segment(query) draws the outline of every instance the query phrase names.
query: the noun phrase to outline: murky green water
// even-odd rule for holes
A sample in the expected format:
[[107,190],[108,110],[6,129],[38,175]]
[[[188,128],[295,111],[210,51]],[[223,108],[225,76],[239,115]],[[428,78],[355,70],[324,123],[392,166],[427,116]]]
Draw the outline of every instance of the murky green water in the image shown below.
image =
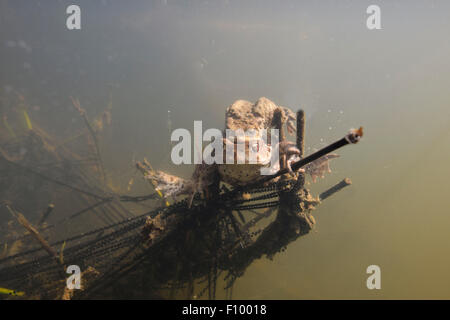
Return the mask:
[[[67,31],[65,10],[71,1],[0,1],[0,83],[2,97],[18,92],[24,95],[32,106],[31,117],[51,125],[55,133],[66,133],[80,121],[69,100],[69,96],[77,96],[89,113],[96,114],[105,108],[111,93],[113,104],[113,125],[105,162],[110,171],[131,167],[132,159],[146,157],[158,168],[187,176],[191,169],[170,164],[169,149],[168,109],[171,113],[172,127],[193,129],[193,120],[202,120],[205,128],[223,128],[225,108],[237,99],[255,100],[263,95],[283,106],[305,110],[308,153],[341,137],[350,127],[364,126],[366,133],[362,143],[339,150],[340,158],[332,163],[333,173],[310,187],[316,194],[345,177],[351,177],[353,185],[322,204],[315,212],[317,223],[316,231],[292,244],[272,261],[259,259],[236,284],[232,297],[245,299],[450,298],[449,174],[450,144],[450,37],[450,4],[446,1],[380,1],[382,30],[369,31],[365,24],[368,1],[324,1],[318,2],[232,1],[106,1],[80,1],[82,30]],[[367,290],[366,267],[373,264],[381,266],[382,290]]]

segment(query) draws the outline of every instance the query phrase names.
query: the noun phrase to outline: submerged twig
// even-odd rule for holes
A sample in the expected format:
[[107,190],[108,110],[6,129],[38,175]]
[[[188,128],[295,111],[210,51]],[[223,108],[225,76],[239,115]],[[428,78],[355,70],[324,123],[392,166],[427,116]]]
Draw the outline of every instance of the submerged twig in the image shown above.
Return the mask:
[[50,203],[45,211],[42,215],[41,219],[39,220],[38,225],[41,226],[46,220],[50,214],[52,212],[54,208],[54,204]]
[[[282,116],[282,112],[281,109],[276,109],[273,114],[273,118],[272,122],[275,128],[278,130],[279,134],[279,142],[282,143],[285,141],[285,136],[283,128]],[[286,166],[286,156],[281,154],[281,152],[280,151],[279,158],[279,165],[280,169],[284,169]]]
[[31,235],[39,242],[42,247],[51,257],[56,259],[58,262],[57,253],[40,234],[28,221],[21,213],[16,211],[8,205],[6,204],[5,206],[12,215],[12,216],[16,218],[19,223],[30,232]]
[[352,184],[352,182],[349,178],[345,178],[337,184],[327,190],[323,192],[319,195],[320,200],[324,200],[326,199],[335,193],[348,186]]
[[297,147],[300,152],[299,156],[302,158],[304,154],[305,146],[305,115],[303,110],[299,110],[297,113],[297,130],[296,143]]
[[[296,145],[299,152],[298,156],[301,160],[304,156],[305,150],[305,114],[303,110],[299,110],[297,113],[296,118],[297,123],[295,124],[297,125],[296,130]],[[304,187],[305,179],[305,172],[298,172],[298,178],[293,188],[293,191],[297,191]]]

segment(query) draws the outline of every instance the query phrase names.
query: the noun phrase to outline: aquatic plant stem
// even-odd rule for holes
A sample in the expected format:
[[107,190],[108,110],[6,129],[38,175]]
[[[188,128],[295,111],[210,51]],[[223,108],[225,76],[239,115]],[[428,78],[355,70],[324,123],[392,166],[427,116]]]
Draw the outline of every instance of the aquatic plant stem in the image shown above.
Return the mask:
[[70,97],[70,98],[75,109],[79,112],[81,117],[82,117],[89,132],[93,140],[97,156],[100,171],[102,176],[103,182],[106,186],[106,176],[104,167],[100,151],[99,144],[96,133],[90,124],[88,119],[86,115],[86,111],[83,109],[81,107],[79,100],[72,97]]
[[107,198],[92,193],[87,191],[70,185],[66,183],[49,177],[45,175],[26,166],[17,163],[6,158],[4,154],[3,154],[0,149],[0,154],[7,163],[17,167],[25,171],[33,174],[43,179],[59,185],[63,186],[72,190],[91,197],[103,200]]

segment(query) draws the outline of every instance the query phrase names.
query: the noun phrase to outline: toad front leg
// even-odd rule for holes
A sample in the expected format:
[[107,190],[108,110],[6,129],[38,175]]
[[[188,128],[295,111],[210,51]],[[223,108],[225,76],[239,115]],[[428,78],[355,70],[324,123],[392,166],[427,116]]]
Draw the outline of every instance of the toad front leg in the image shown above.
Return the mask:
[[[285,140],[279,143],[279,150],[280,156],[284,156],[286,160],[286,166],[291,176],[295,177],[296,175],[292,169],[291,166],[292,163],[297,161],[300,160],[300,156],[301,154],[300,150],[296,147],[296,144],[290,141],[286,140]],[[301,172],[304,172],[304,169],[300,169]]]

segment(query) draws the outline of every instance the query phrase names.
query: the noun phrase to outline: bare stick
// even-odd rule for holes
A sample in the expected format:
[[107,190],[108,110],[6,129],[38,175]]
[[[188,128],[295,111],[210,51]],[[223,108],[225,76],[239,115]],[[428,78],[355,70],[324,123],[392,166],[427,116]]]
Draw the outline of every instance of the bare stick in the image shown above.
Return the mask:
[[297,113],[297,128],[296,145],[300,152],[300,158],[304,157],[305,145],[305,115],[303,110],[299,110]]
[[333,186],[319,195],[319,197],[321,201],[326,199],[334,194],[339,191],[348,186],[352,184],[352,182],[349,178],[345,178],[337,184]]
[[[277,108],[274,112],[273,117],[273,124],[275,128],[279,131],[279,139],[280,145],[284,140],[285,142],[285,135],[283,130],[282,113],[281,109]],[[286,167],[285,164],[285,156],[280,153],[279,156],[279,163],[280,169],[284,169]]]
[[51,257],[58,261],[57,253],[40,234],[28,221],[21,213],[17,212],[8,205],[6,205],[6,207],[13,217],[15,217],[20,224],[29,231],[32,236],[40,243],[42,247],[49,255]]

